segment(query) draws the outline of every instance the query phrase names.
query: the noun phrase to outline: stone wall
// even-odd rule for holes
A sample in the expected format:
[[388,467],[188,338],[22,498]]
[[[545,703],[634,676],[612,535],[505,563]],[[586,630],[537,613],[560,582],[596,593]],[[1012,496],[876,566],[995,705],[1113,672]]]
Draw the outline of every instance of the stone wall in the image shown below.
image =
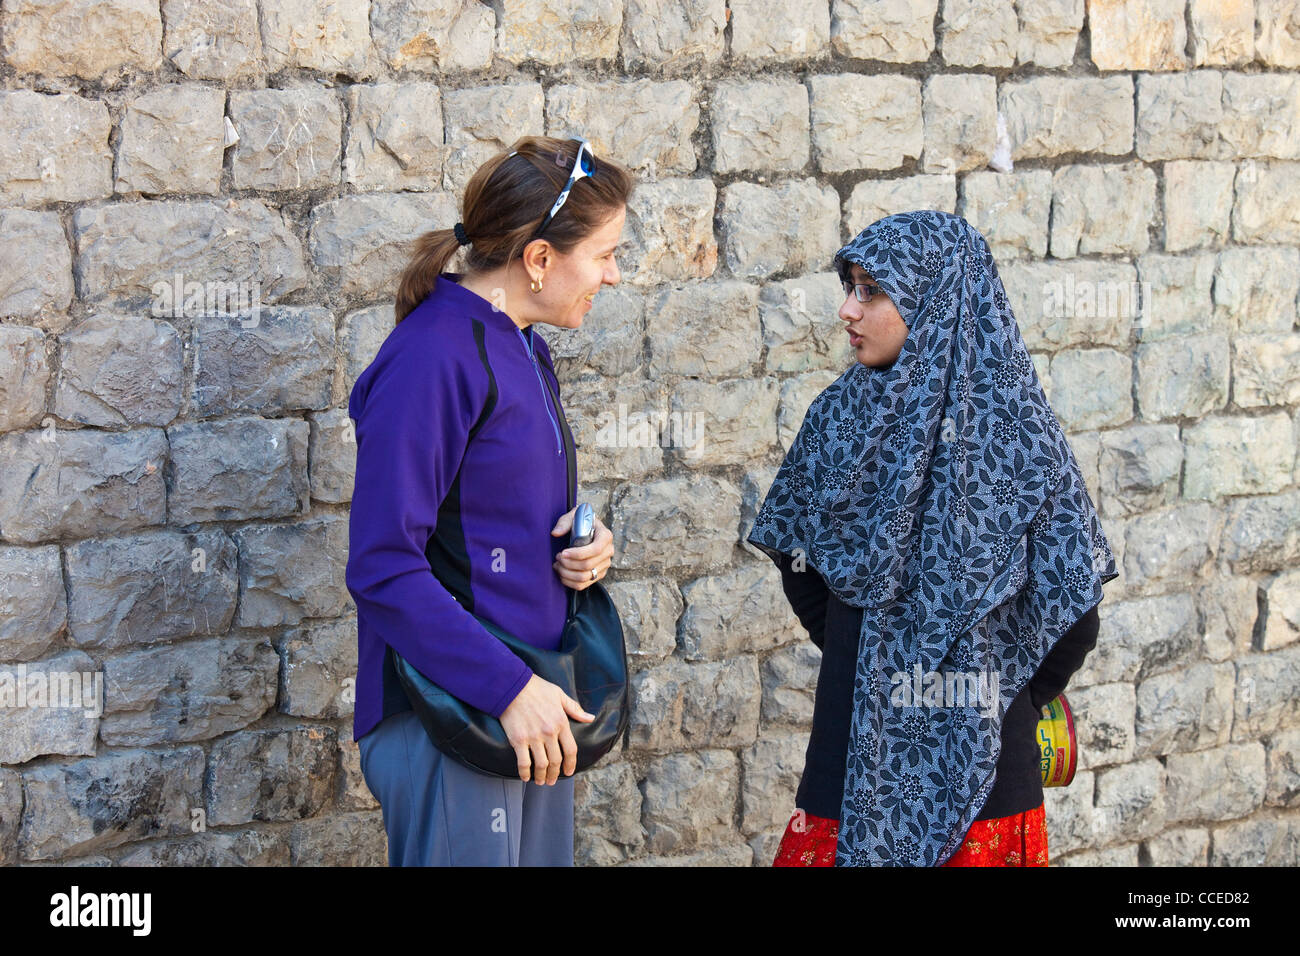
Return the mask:
[[0,862],[350,864],[384,861],[381,815],[360,776],[350,719],[356,624],[344,578],[352,468],[348,391],[392,325],[391,296],[412,235],[457,220],[457,197],[476,165],[523,133],[581,134],[638,172],[620,287],[601,295],[580,332],[550,334],[578,440],[583,490],[618,536],[612,585],[630,635],[636,708],[625,748],[579,781],[578,862],[766,864],[791,808],[811,714],[819,654],[790,614],[770,563],[742,540],[810,399],[849,363],[829,257],[842,242],[885,213],[929,206],[962,213],[988,236],[1052,404],[1069,434],[1123,571],[1102,602],[1100,646],[1071,684],[1084,750],[1076,782],[1047,796],[1054,864],[1297,864],[1300,855],[1300,494],[1296,459],[1300,409],[1300,85],[1300,3],[1295,0],[867,0],[496,0],[4,0],[0,31],[0,658],[9,672],[102,675],[104,708],[0,707]]

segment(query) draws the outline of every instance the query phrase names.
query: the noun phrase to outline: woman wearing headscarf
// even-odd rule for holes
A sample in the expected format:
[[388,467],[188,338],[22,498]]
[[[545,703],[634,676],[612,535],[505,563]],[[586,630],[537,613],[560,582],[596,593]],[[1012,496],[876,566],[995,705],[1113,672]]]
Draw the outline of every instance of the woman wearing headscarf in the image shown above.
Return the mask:
[[[465,186],[462,221],[419,236],[395,294],[395,325],[352,389],[349,405],[358,443],[346,584],[357,606],[358,659],[353,736],[358,741],[362,775],[381,806],[391,865],[572,865],[576,747],[569,720],[592,720],[560,687],[541,678],[481,624],[480,617],[536,647],[557,648],[566,620],[566,587],[583,590],[606,573],[614,553],[611,532],[598,519],[592,543],[566,548],[575,510],[569,496],[573,449],[551,357],[536,325],[578,328],[600,290],[621,281],[615,255],[634,181],[622,165],[593,155],[586,141],[529,136],[483,163]],[[393,651],[455,697],[499,719],[516,754],[519,780],[505,780],[460,765],[435,746],[413,711],[394,670]],[[464,252],[467,273],[444,272],[458,250]]]
[[833,262],[846,288],[844,318],[857,361],[813,402],[757,516],[749,540],[775,560],[797,615],[823,651],[807,758],[791,820],[776,856],[778,865],[1047,865],[1046,833],[1035,731],[1039,707],[1059,693],[1095,641],[1102,585],[1119,574],[1072,450],[1046,399],[983,235],[958,215],[926,210],[889,216],[872,224],[838,252]]

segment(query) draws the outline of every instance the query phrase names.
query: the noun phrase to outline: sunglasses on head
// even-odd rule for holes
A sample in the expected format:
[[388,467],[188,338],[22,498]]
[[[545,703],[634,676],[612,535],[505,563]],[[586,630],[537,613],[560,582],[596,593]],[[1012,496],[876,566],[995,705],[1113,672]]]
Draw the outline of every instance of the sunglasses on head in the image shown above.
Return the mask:
[[575,138],[579,145],[572,170],[564,186],[557,199],[533,235],[534,239],[539,237],[543,231],[565,203],[573,186],[582,178],[592,176],[595,171],[595,160],[589,144],[585,139]]

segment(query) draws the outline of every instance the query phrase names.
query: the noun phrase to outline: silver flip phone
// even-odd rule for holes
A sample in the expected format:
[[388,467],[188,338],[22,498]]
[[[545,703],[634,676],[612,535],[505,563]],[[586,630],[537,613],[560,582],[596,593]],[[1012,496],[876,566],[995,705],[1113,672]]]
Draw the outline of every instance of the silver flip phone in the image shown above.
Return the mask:
[[571,531],[569,547],[578,547],[590,544],[594,536],[594,514],[590,505],[586,503],[580,503],[577,507]]

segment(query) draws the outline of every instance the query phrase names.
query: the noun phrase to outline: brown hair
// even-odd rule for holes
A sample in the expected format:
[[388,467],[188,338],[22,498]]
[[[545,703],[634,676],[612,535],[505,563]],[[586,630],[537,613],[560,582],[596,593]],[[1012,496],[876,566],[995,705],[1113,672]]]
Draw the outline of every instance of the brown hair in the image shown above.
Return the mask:
[[[508,151],[492,157],[475,171],[464,190],[462,224],[471,243],[465,247],[467,268],[472,272],[491,270],[520,257],[566,183],[577,155],[578,141],[530,135],[517,140]],[[635,182],[629,172],[617,163],[596,157],[595,173],[577,181],[563,207],[547,226],[543,237],[561,253],[567,253],[627,204]],[[413,254],[400,279],[395,305],[395,320],[398,324],[429,295],[441,273],[461,247],[451,226],[423,233],[414,240]]]

